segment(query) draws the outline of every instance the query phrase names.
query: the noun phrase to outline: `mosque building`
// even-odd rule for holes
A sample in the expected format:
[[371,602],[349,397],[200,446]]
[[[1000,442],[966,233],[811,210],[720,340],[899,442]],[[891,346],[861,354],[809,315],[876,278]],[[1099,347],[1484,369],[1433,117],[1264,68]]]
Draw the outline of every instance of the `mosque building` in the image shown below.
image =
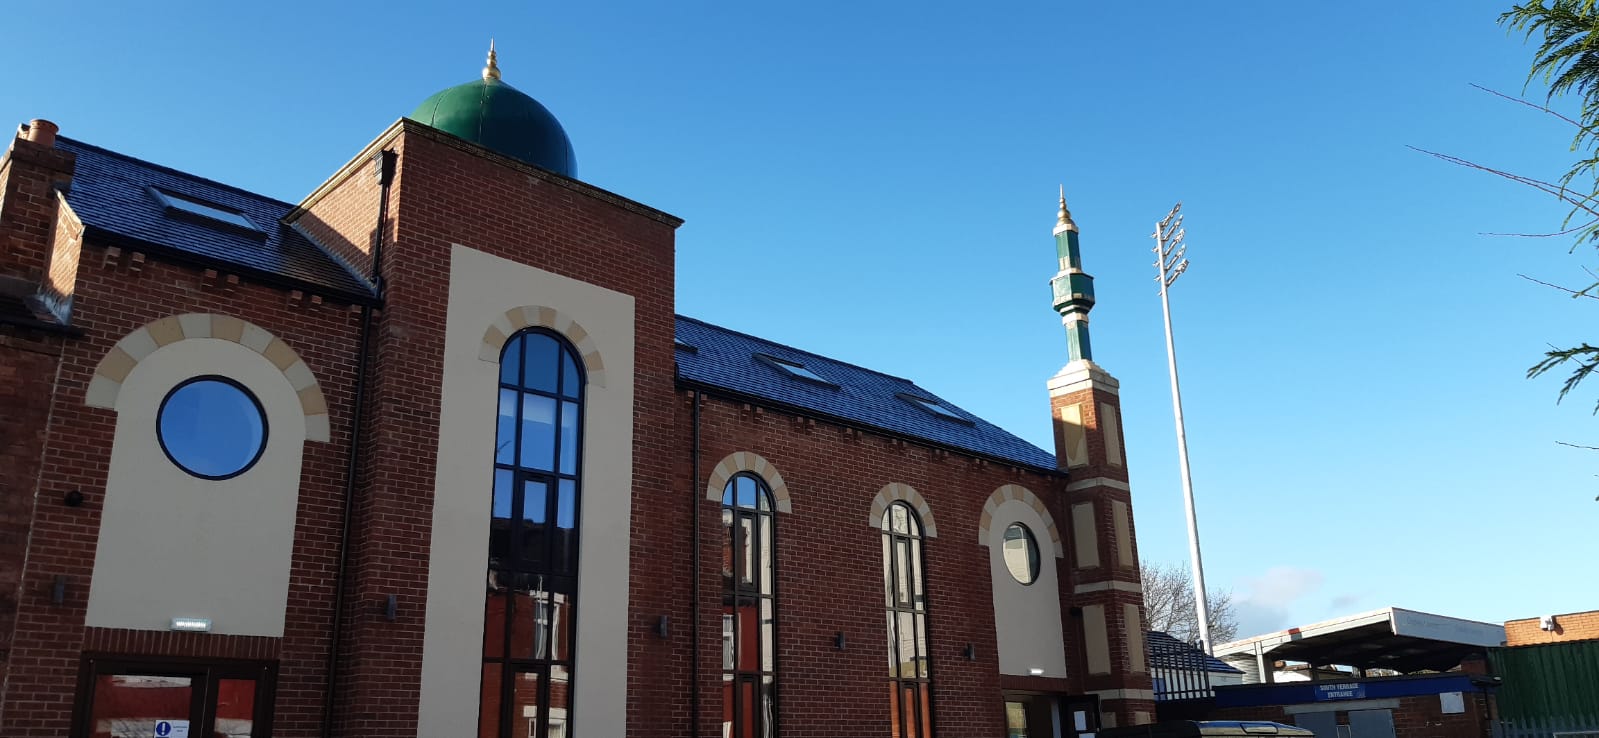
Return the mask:
[[547,108],[505,81],[492,51],[479,79],[439,92],[382,132],[298,203],[279,201],[71,138],[43,118],[22,125],[0,162],[0,736],[18,738],[222,737],[749,738],[1077,736],[1152,719],[1153,707],[1117,381],[1092,361],[1087,318],[1095,297],[1063,194],[1053,231],[1059,263],[1052,303],[1066,324],[1065,367],[1047,382],[1056,449],[1044,451],[904,379],[674,313],[674,216],[581,181],[569,135]]

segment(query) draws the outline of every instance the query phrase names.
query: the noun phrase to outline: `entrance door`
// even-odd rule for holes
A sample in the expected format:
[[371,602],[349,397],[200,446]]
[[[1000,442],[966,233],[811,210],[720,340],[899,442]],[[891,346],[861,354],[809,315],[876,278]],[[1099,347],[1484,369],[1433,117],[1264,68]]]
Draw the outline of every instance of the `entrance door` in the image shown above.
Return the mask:
[[1095,735],[1099,729],[1099,708],[1097,698],[1091,697],[1067,697],[1060,700],[1060,718],[1062,725],[1061,735],[1067,738],[1088,738]]
[[275,668],[272,664],[249,662],[150,662],[92,658],[85,661],[80,679],[78,707],[73,735],[77,738],[269,738]]
[[1089,738],[1098,731],[1098,716],[1097,701],[1092,698],[1074,697],[1061,697],[1045,694],[1007,694],[1005,698],[1006,738]]
[[1052,722],[1048,718],[1047,714],[1040,715],[1039,705],[1045,700],[1039,697],[1028,695],[1012,695],[1006,697],[1005,707],[1006,723],[1006,738],[1055,738]]
[[1395,738],[1395,728],[1392,716],[1392,711],[1387,709],[1367,710],[1350,711],[1348,715],[1351,738]]

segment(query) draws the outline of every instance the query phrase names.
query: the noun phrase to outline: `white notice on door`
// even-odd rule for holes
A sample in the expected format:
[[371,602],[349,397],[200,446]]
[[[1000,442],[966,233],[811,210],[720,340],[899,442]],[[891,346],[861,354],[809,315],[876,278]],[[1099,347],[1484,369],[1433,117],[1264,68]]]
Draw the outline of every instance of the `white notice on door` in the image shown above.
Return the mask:
[[157,738],[190,738],[190,723],[186,720],[162,720],[155,723],[153,734]]
[[1459,714],[1464,712],[1463,692],[1446,692],[1440,694],[1441,710],[1442,714]]

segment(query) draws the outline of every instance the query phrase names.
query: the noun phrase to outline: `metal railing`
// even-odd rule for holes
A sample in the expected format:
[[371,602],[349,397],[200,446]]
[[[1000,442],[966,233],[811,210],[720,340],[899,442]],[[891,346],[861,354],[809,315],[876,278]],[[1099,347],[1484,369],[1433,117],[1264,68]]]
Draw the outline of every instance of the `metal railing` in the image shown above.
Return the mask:
[[1214,697],[1210,682],[1210,676],[1205,655],[1195,647],[1168,637],[1151,637],[1148,642],[1148,652],[1150,668],[1156,702]]
[[1493,725],[1493,738],[1599,738],[1599,718],[1591,717],[1551,717],[1549,718],[1524,718],[1513,721],[1500,721]]

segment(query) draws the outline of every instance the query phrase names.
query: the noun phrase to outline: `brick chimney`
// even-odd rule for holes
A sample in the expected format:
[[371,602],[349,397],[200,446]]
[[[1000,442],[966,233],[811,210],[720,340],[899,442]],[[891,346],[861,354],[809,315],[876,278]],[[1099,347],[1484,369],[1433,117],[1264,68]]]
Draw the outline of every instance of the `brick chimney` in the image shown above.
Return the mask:
[[50,271],[57,222],[60,209],[57,191],[69,187],[74,171],[76,155],[54,148],[58,126],[48,121],[36,119],[19,127],[17,135],[0,161],[0,293],[31,295],[38,292]]

